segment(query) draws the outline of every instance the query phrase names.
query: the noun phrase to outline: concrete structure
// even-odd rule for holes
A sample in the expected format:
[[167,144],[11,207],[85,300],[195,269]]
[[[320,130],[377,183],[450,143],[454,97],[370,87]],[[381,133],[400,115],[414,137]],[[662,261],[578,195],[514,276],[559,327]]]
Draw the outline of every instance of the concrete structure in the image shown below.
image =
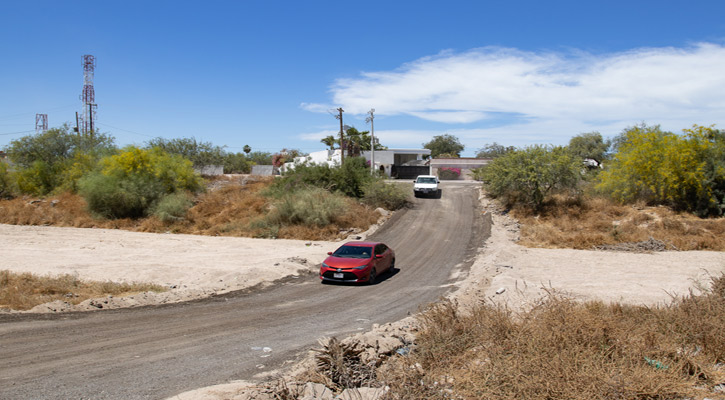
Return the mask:
[[[424,166],[428,165],[426,159],[430,157],[431,151],[427,149],[390,149],[386,150],[375,150],[375,163],[374,168],[385,173],[388,176],[394,176],[394,167],[401,166]],[[364,151],[360,153],[369,163],[371,159],[371,152]]]
[[[375,150],[375,165],[372,167],[388,176],[393,176],[395,173],[395,167],[416,166],[428,166],[426,158],[430,157],[430,150],[426,149],[388,149],[388,150]],[[281,169],[281,173],[294,169],[295,166],[305,163],[320,165],[339,166],[341,162],[340,154],[340,150],[329,150],[329,149],[311,153],[306,156],[296,157],[292,163],[286,163]],[[371,152],[362,150],[361,154],[369,163],[371,159]],[[429,168],[426,173],[430,172]]]
[[432,172],[432,175],[440,176],[438,171],[442,168],[457,168],[461,170],[461,174],[459,179],[466,180],[473,180],[472,170],[486,165],[493,159],[465,158],[441,158],[437,159],[432,159],[430,163]]
[[251,175],[264,176],[270,176],[279,175],[278,169],[272,165],[252,165]]
[[203,176],[219,176],[224,174],[224,169],[223,165],[207,165],[203,166],[194,168],[195,172],[196,172]]

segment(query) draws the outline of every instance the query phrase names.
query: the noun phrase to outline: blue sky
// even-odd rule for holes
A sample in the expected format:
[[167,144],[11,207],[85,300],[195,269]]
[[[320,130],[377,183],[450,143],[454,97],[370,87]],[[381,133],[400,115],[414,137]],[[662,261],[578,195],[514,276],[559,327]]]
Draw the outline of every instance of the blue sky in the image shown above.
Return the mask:
[[96,56],[95,89],[98,128],[115,136],[118,145],[141,144],[154,137],[193,137],[238,151],[248,143],[254,150],[276,152],[285,147],[311,152],[325,148],[318,140],[340,129],[330,110],[343,106],[345,123],[366,131],[365,112],[375,108],[375,131],[382,144],[395,148],[417,148],[438,134],[453,133],[466,146],[465,157],[489,143],[518,146],[534,144],[565,144],[578,133],[598,131],[608,138],[637,123],[657,124],[675,133],[694,124],[725,126],[725,1],[614,0],[606,1],[233,1],[3,1],[0,9],[0,147],[35,130],[35,113],[47,113],[51,127],[74,122],[83,83],[82,54]]

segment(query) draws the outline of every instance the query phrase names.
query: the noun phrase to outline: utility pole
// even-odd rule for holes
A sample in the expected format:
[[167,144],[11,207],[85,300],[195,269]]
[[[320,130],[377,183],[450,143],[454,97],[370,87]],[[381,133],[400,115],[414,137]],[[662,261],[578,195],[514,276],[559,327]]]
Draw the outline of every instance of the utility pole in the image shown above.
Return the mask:
[[373,108],[368,112],[369,116],[366,118],[366,122],[369,122],[371,125],[371,175],[375,175],[376,172],[375,167],[375,148],[374,125],[374,115],[375,109]]
[[339,115],[335,117],[340,120],[340,139],[341,159],[341,165],[344,164],[344,138],[343,123],[343,119],[342,114],[344,111],[341,107],[336,110],[339,112]]

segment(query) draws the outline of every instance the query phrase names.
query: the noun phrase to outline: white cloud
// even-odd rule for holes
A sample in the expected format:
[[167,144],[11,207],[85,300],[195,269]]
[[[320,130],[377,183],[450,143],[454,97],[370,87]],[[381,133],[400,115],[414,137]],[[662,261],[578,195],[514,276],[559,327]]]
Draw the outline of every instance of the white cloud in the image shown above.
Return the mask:
[[[632,124],[644,121],[675,131],[695,124],[716,124],[722,119],[725,106],[725,74],[721,71],[725,62],[725,47],[717,44],[701,43],[687,48],[646,48],[611,54],[528,52],[511,49],[486,47],[462,53],[447,52],[413,61],[393,71],[364,72],[358,77],[337,80],[332,87],[332,103],[339,104],[349,113],[360,115],[374,107],[378,115],[409,116],[430,121],[454,124],[469,124],[461,132],[468,136],[476,132],[493,136],[495,132],[515,132],[519,135],[564,135],[568,138],[583,131],[619,131]],[[497,117],[498,128],[476,129],[475,124],[485,124]],[[326,106],[306,104],[302,107],[309,110],[321,110]],[[501,115],[518,115],[516,120],[501,121]]]

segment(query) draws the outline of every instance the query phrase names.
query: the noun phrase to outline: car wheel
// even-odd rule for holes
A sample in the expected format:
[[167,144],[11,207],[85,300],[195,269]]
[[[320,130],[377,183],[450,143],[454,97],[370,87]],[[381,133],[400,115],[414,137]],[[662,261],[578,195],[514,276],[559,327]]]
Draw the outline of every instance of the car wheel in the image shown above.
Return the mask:
[[377,277],[376,269],[374,268],[373,268],[370,273],[368,281],[368,284],[371,285],[375,284]]

